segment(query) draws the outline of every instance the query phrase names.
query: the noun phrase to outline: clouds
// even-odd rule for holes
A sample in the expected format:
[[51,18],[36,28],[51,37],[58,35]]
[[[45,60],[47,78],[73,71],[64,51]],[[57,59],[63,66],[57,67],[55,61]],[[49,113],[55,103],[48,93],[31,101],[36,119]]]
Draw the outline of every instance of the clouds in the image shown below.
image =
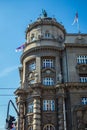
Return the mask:
[[18,69],[18,66],[12,66],[10,67],[3,69],[5,70],[0,71],[0,78],[7,76],[8,74]]

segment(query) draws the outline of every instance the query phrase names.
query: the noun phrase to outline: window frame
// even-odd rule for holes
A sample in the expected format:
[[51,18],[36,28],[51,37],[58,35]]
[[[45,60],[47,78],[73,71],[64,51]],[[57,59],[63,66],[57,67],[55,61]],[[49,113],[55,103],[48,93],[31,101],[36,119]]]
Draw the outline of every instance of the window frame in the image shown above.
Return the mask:
[[32,71],[36,69],[36,62],[37,61],[33,60],[29,62],[28,67],[29,71]]
[[87,105],[87,97],[82,97],[81,100],[81,104],[83,105]]
[[27,113],[28,112],[29,113],[33,113],[34,103],[32,102],[34,101],[28,103]]
[[55,83],[54,78],[55,77],[43,77],[42,80],[42,84],[46,86],[54,86]]
[[83,76],[85,75],[81,76],[80,77],[80,83],[87,83],[87,76]]
[[51,57],[42,57],[42,63],[41,61],[42,65],[42,68],[54,68],[55,64],[55,58]]
[[43,111],[55,111],[55,100],[43,100]]
[[[50,126],[51,127],[52,127],[53,130],[55,130],[55,129],[54,125],[50,124],[48,124],[44,126],[43,129],[44,130],[51,130]],[[48,127],[48,128],[47,129],[47,127]]]
[[77,64],[87,64],[87,55],[80,55],[78,56],[77,57]]

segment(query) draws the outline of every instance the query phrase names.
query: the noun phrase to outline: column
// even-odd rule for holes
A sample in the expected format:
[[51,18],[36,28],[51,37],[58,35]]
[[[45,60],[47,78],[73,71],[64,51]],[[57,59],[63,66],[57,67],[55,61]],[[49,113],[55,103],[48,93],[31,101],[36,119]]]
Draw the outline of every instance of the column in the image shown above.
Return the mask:
[[41,80],[41,57],[36,57],[36,72],[38,72],[38,81],[40,84]]
[[24,101],[22,98],[23,97],[18,97],[18,103],[19,111],[20,115],[18,121],[18,130],[24,130],[24,104],[25,106]]
[[33,116],[33,130],[41,130],[41,116],[40,103],[40,98],[35,97],[34,100],[34,106],[33,111],[34,115]]

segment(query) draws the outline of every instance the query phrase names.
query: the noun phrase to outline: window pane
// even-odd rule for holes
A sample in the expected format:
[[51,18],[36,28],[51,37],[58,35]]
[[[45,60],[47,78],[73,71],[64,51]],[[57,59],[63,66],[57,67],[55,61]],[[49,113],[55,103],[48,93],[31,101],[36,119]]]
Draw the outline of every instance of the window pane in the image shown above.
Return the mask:
[[83,105],[86,105],[87,103],[87,97],[82,97],[82,99],[81,100]]
[[80,77],[80,82],[84,83],[87,82],[87,77]]
[[54,111],[55,109],[55,101],[53,100],[43,100],[43,110],[46,111]]
[[77,59],[77,63],[80,64],[87,64],[87,56],[78,56]]
[[47,125],[42,129],[45,130],[55,130],[55,127],[53,125],[49,124]]
[[54,66],[54,59],[43,59],[42,62],[42,67],[45,68],[53,68]]
[[51,86],[54,85],[54,78],[49,77],[45,77],[44,79],[43,77],[43,85]]
[[35,61],[34,61],[30,63],[29,66],[29,70],[31,71],[36,69],[36,65]]
[[28,104],[28,111],[29,113],[33,113],[33,102],[32,102]]

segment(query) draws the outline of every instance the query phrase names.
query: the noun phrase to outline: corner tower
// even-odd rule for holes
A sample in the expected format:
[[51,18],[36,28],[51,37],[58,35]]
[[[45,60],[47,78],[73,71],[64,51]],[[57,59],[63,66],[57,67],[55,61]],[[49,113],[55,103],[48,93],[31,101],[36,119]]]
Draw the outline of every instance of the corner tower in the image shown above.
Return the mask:
[[16,90],[15,94],[17,95],[17,104],[19,108],[20,116],[20,123],[19,121],[20,126],[20,130],[63,130],[64,128],[64,109],[63,111],[64,107],[63,101],[64,97],[63,91],[59,89],[56,85],[57,84],[61,84],[61,86],[63,81],[62,74],[62,53],[64,49],[65,33],[66,33],[64,28],[61,24],[57,22],[55,18],[51,18],[46,15],[48,14],[43,14],[43,17],[38,18],[35,22],[29,25],[26,30],[26,47],[25,47],[21,56],[21,61],[22,67],[19,68],[20,76],[21,84],[20,82],[20,87]]

